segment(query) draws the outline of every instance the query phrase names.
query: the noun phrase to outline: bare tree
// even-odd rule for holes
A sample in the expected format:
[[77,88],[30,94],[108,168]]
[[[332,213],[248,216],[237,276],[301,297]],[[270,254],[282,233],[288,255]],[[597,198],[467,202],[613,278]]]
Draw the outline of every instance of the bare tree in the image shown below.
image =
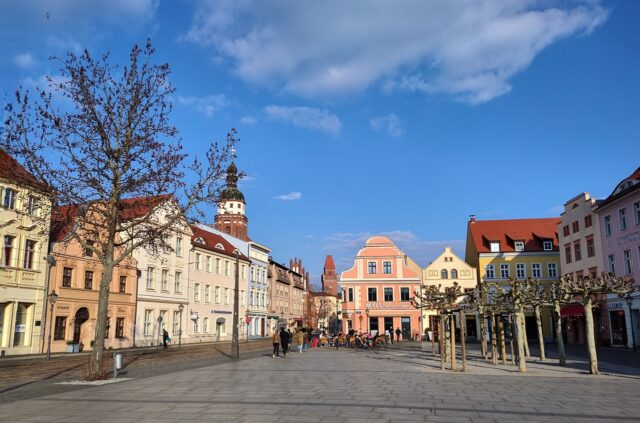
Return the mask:
[[213,143],[194,160],[188,160],[177,130],[170,121],[172,87],[169,81],[170,69],[168,64],[156,64],[152,62],[154,50],[148,40],[145,47],[133,46],[127,67],[111,66],[109,53],[95,59],[86,49],[82,54],[68,53],[65,59],[52,59],[60,64],[60,78],[48,78],[48,90],[40,89],[33,101],[28,91],[17,90],[14,104],[7,106],[8,115],[1,145],[21,161],[35,177],[47,184],[56,205],[71,205],[60,218],[69,220],[67,239],[74,239],[97,257],[104,269],[100,285],[94,347],[91,356],[89,378],[101,377],[109,291],[114,269],[138,247],[170,248],[165,242],[166,237],[177,231],[187,215],[191,220],[203,215],[200,205],[216,203],[228,160],[236,140],[234,129],[229,133],[224,144]]

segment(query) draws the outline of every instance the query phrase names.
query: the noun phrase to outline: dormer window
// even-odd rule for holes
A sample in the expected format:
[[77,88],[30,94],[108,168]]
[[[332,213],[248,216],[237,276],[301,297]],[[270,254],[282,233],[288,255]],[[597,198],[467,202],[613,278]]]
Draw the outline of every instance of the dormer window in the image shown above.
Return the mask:
[[195,243],[196,241],[196,243],[204,245],[205,244],[205,240],[204,242],[203,238],[199,237],[194,240]]
[[514,244],[515,251],[524,251],[525,245],[524,241],[515,241]]
[[490,241],[490,251],[493,252],[499,252],[500,250],[500,243],[496,241],[492,241],[491,243]]
[[543,250],[546,251],[552,251],[553,249],[553,243],[554,242],[546,240],[548,241],[543,241]]
[[230,203],[229,206],[229,208],[233,208],[234,204],[232,203]]
[[215,247],[217,249],[224,251],[224,247],[221,243],[217,243]]

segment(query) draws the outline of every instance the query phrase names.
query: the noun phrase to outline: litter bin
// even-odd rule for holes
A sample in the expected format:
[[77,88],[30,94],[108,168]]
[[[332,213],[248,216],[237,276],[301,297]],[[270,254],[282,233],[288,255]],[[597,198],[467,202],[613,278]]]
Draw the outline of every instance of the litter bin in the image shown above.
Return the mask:
[[123,368],[123,357],[122,353],[113,353],[113,377],[116,378],[117,376],[117,371]]

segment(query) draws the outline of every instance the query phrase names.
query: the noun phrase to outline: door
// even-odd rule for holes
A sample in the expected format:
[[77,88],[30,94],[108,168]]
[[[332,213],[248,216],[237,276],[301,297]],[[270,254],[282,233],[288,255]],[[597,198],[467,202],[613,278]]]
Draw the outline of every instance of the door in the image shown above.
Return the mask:
[[378,317],[370,317],[369,320],[369,332],[373,335],[375,336],[378,333],[379,329],[378,323]]
[[393,317],[385,317],[384,320],[384,328],[385,332],[387,329],[392,336],[394,332],[393,321]]
[[76,313],[74,321],[74,331],[73,340],[75,344],[80,344],[81,336],[81,327],[89,318],[89,313],[87,308],[84,307],[79,309]]
[[411,339],[411,322],[410,317],[402,317],[401,320],[401,324],[402,338],[403,340],[407,340]]
[[625,317],[625,312],[621,310],[610,311],[610,316],[612,336],[612,345],[627,346],[627,337]]

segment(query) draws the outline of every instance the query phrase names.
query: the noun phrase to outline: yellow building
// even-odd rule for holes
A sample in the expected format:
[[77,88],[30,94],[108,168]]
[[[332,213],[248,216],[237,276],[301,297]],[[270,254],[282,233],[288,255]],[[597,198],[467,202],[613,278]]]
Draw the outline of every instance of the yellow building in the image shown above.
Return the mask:
[[0,149],[0,238],[2,245],[0,252],[0,355],[34,354],[40,352],[42,330],[44,323],[43,309],[47,268],[47,254],[51,204],[44,194],[44,186],[38,181],[4,151]]
[[[529,277],[543,281],[558,281],[560,262],[557,228],[560,218],[552,218],[496,220],[477,221],[472,215],[468,224],[465,261],[477,269],[477,281],[496,282],[505,281],[509,278],[524,279]],[[529,311],[526,318],[527,335],[534,340],[537,336],[535,319]],[[549,312],[543,312],[543,333],[546,339],[552,338],[552,324]]]

